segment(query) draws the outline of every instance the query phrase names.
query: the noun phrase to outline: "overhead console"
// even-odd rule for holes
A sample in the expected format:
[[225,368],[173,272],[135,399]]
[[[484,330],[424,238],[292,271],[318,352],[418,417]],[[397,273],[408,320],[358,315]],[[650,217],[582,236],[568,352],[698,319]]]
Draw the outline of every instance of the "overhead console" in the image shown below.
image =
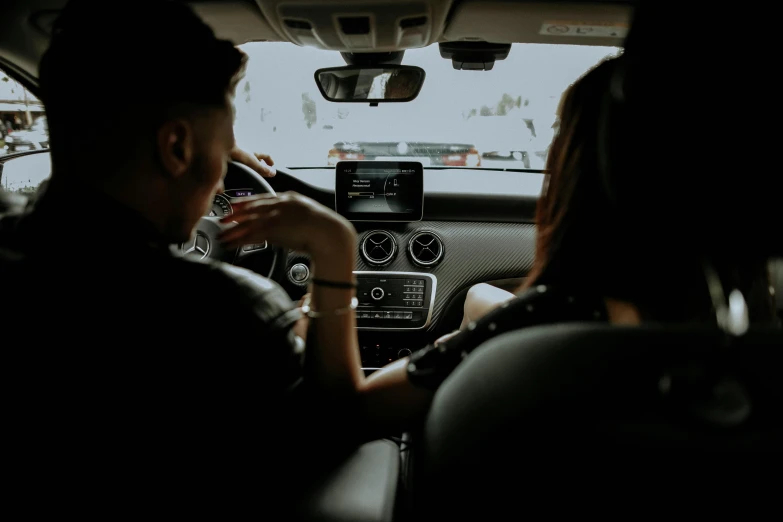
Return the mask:
[[295,44],[345,52],[381,52],[423,47],[437,41],[443,30],[452,0],[411,0],[407,1],[381,0],[374,2],[343,0],[255,0],[265,17],[280,34]]

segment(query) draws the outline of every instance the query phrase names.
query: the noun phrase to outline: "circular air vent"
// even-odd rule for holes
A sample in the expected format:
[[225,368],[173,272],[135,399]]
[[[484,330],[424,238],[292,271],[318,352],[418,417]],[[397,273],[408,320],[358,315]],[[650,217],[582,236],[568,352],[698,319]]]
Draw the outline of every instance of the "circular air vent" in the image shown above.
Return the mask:
[[391,261],[396,253],[397,247],[396,241],[392,235],[385,231],[372,231],[367,234],[361,244],[361,252],[363,257],[368,263],[376,265],[383,265]]
[[442,259],[444,252],[444,247],[440,238],[432,232],[418,232],[409,240],[408,249],[411,257],[416,264],[420,266],[432,266],[438,263]]

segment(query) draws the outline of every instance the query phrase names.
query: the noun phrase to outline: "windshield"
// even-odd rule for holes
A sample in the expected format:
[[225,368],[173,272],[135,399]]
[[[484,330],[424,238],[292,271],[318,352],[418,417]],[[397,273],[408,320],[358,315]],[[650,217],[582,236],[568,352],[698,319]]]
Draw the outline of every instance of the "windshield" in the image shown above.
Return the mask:
[[542,169],[554,134],[555,113],[563,91],[582,74],[606,57],[618,53],[619,48],[569,45],[513,44],[507,59],[496,62],[491,71],[460,71],[453,68],[451,61],[441,57],[437,45],[406,51],[402,63],[422,67],[427,76],[419,96],[413,102],[380,104],[377,108],[361,103],[337,103],[324,100],[314,82],[315,69],[346,65],[339,53],[284,43],[258,43],[247,43],[240,47],[249,57],[246,75],[237,88],[235,133],[238,145],[248,150],[271,154],[277,165],[292,168],[333,166],[339,160],[420,160],[425,166],[524,169]]

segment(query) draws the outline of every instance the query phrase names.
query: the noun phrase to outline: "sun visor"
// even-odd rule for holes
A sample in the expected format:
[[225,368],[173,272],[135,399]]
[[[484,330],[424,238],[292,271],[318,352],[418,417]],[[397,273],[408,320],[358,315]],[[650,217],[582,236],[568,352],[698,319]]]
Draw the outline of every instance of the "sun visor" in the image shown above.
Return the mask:
[[441,41],[470,41],[520,43],[565,44],[605,46],[621,46],[629,28],[632,11],[630,5],[556,2],[523,2],[480,0],[465,0],[456,4]]
[[[238,45],[250,41],[283,41],[263,17],[259,9],[252,4],[242,1],[213,1],[205,1],[191,2],[190,5],[203,21],[208,24],[219,38],[230,40]],[[31,23],[36,29],[48,37],[51,36],[53,25],[60,13],[59,8],[35,11],[30,17]]]

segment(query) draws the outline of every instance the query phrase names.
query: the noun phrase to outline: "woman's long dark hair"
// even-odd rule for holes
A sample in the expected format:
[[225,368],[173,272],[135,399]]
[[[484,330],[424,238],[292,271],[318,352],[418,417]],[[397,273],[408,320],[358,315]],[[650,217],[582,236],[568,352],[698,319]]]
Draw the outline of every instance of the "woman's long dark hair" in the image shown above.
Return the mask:
[[[559,130],[551,146],[546,165],[547,177],[538,203],[536,216],[538,232],[534,265],[524,287],[539,285],[562,285],[633,303],[645,320],[673,322],[710,321],[716,318],[705,277],[704,266],[705,258],[690,248],[678,225],[692,218],[690,213],[709,212],[700,198],[690,197],[685,214],[656,220],[651,214],[654,207],[659,214],[666,211],[666,193],[659,187],[671,182],[670,178],[660,180],[660,184],[638,192],[638,210],[633,210],[635,202],[616,207],[609,198],[599,167],[598,123],[602,115],[602,99],[607,90],[616,64],[623,57],[606,60],[589,71],[567,90],[561,102]],[[737,288],[743,293],[749,305],[752,321],[768,321],[774,318],[774,304],[769,292],[769,278],[765,259],[733,260],[712,257],[709,262],[717,271],[725,287]],[[631,158],[624,164],[639,165],[638,172],[622,172],[623,176],[635,176],[656,159],[652,145],[648,157]]]

